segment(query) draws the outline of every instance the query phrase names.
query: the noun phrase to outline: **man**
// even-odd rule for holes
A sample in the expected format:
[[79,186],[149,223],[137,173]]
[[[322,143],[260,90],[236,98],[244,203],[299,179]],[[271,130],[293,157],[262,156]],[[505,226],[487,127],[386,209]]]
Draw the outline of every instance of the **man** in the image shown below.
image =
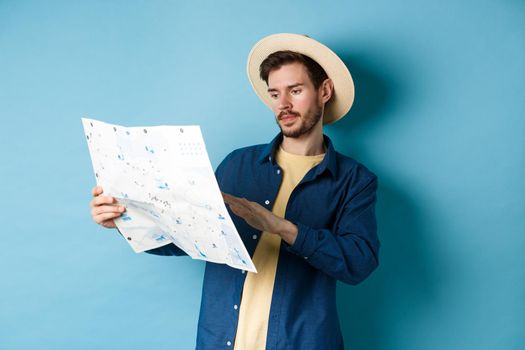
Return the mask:
[[[359,163],[336,152],[329,138],[323,135],[323,123],[335,122],[347,113],[353,101],[354,93],[352,78],[343,62],[327,47],[306,36],[291,34],[276,34],[265,38],[255,45],[248,58],[248,74],[255,91],[272,110],[281,131],[270,144],[253,146],[235,150],[226,157],[216,170],[216,176],[225,201],[231,210],[232,218],[258,271],[257,275],[237,270],[222,264],[206,263],[197,339],[197,349],[343,349],[343,344],[336,307],[336,280],[355,285],[366,278],[378,265],[379,242],[376,233],[375,206],[377,183],[376,176]],[[115,227],[113,220],[125,210],[112,197],[103,196],[100,186],[93,189],[92,214],[94,221],[106,227]],[[183,251],[172,244],[148,252],[160,255],[184,255]]]

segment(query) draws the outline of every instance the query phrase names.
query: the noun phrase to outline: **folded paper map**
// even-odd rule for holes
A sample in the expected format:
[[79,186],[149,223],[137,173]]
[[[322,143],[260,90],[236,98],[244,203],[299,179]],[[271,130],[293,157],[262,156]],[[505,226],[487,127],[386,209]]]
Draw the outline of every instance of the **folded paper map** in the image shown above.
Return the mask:
[[117,227],[135,252],[141,252],[173,243],[193,258],[218,263],[223,263],[235,268],[257,272],[226,208],[210,162],[199,126],[169,126],[127,127],[105,123],[97,120],[82,118],[83,125],[97,184],[103,187],[104,195],[115,197],[126,209],[122,216],[115,220]]

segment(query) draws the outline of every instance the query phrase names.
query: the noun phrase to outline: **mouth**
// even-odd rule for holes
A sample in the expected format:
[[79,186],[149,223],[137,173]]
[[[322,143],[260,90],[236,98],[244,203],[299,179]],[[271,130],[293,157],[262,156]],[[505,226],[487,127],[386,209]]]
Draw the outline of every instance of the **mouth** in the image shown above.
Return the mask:
[[292,122],[299,117],[299,115],[294,113],[287,114],[281,113],[278,119],[285,124],[291,123]]

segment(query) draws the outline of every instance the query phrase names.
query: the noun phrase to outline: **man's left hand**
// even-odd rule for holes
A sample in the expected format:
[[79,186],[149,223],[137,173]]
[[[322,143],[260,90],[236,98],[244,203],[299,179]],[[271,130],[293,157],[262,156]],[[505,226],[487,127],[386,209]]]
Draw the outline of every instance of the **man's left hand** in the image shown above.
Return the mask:
[[237,215],[242,218],[251,226],[261,231],[265,231],[280,235],[290,246],[294,243],[298,233],[297,226],[291,222],[274,214],[259,204],[255,202],[250,201],[245,198],[240,198],[223,192],[222,194],[225,202],[229,205],[232,211]]

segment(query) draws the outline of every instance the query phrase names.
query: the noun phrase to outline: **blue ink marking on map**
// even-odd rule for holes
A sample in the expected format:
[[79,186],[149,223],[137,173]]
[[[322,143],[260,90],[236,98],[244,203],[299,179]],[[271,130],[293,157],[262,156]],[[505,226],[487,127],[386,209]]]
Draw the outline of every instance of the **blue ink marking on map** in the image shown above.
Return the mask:
[[117,156],[119,160],[124,160],[124,155],[122,154],[118,154]]
[[225,217],[223,215],[219,214],[218,217],[219,220],[225,220]]
[[121,192],[122,197],[125,198],[129,198],[128,194],[123,192]]
[[161,235],[157,237],[154,239],[157,241],[162,241],[166,240],[166,237],[163,235]]
[[159,182],[157,185],[158,188],[161,189],[169,189],[169,187],[168,183],[164,182]]
[[202,257],[206,258],[206,254],[203,253],[200,249],[196,243],[194,243],[194,245],[197,250]]
[[182,222],[179,217],[178,219],[177,217],[176,222],[178,224],[182,224]]
[[242,261],[243,264],[246,265],[246,261],[243,259],[242,258],[240,255],[238,250],[236,249],[238,248],[234,248],[235,251],[239,260]]
[[133,219],[125,212],[124,212],[121,217],[123,221],[129,221]]
[[150,148],[147,147],[149,146],[145,146],[146,151],[152,154],[154,154],[154,150]]

